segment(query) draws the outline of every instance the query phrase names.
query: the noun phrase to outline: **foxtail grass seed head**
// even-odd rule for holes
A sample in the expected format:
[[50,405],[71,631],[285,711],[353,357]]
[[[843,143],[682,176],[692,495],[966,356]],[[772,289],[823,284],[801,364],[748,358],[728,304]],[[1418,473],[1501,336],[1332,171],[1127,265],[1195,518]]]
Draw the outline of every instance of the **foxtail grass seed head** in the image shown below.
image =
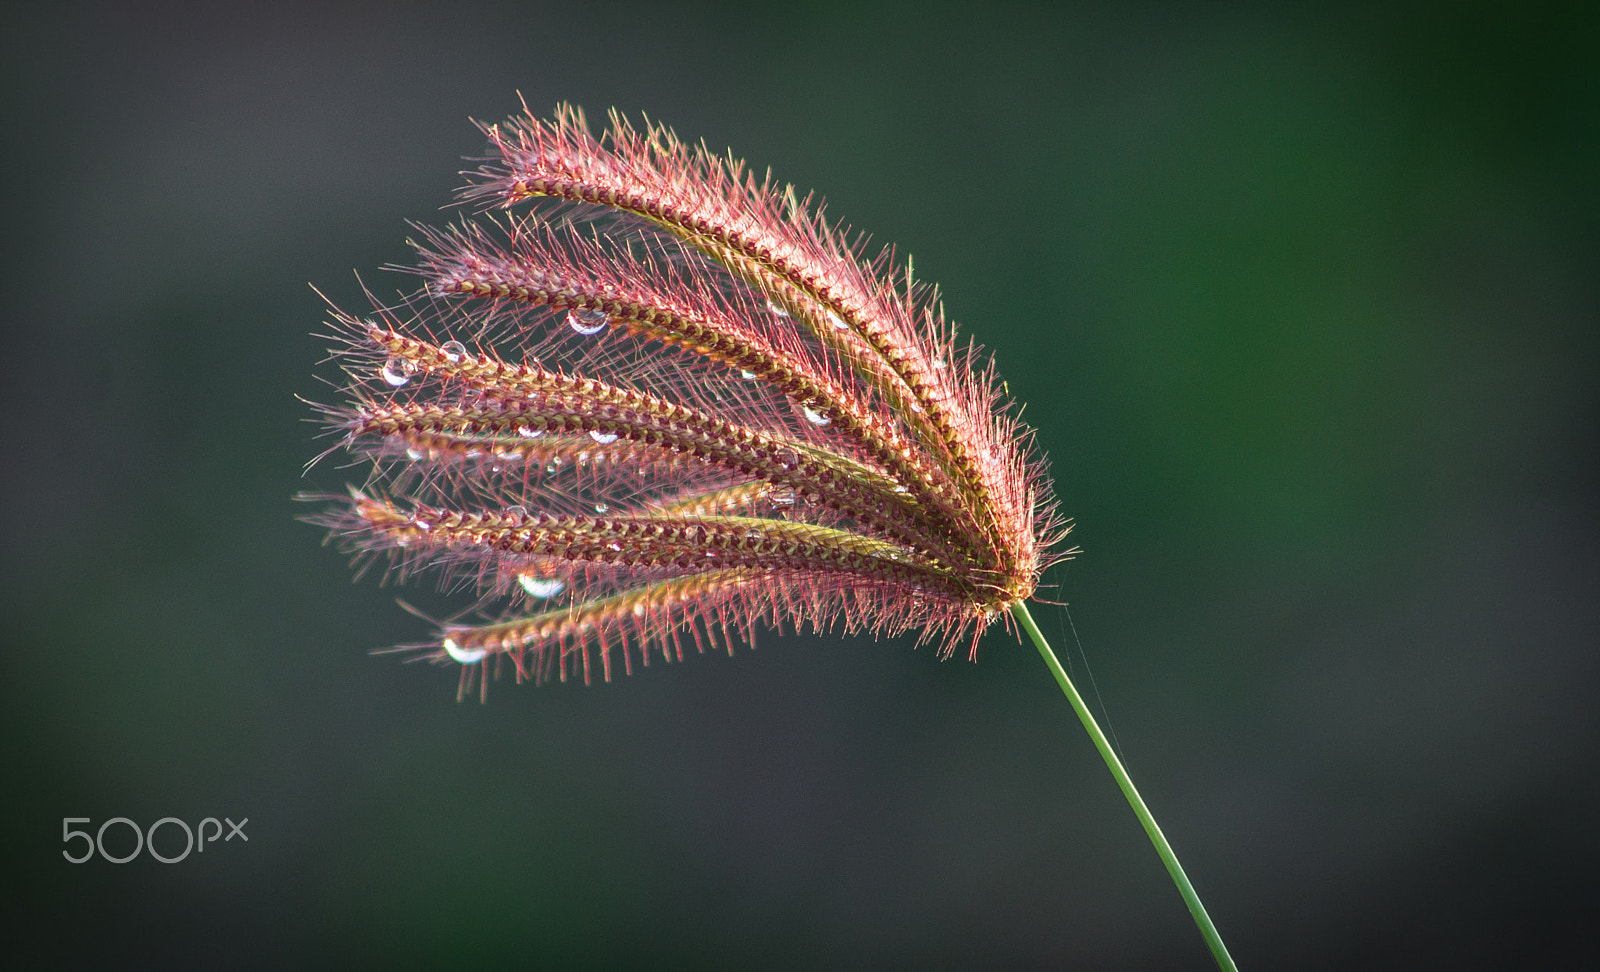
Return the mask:
[[866,240],[823,218],[820,201],[745,170],[743,163],[682,142],[662,125],[635,126],[615,112],[603,136],[592,135],[580,110],[562,105],[548,121],[529,115],[482,128],[492,147],[459,196],[481,216],[446,228],[416,227],[416,292],[364,314],[329,312],[347,400],[317,409],[337,444],[371,469],[364,484],[313,517],[364,561],[383,557],[399,579],[431,570],[478,593],[462,618],[439,624],[421,654],[462,668],[462,691],[485,685],[484,666],[508,664],[519,678],[611,677],[653,657],[681,660],[684,644],[728,646],[759,624],[895,634],[913,629],[947,655],[964,642],[974,658],[981,633],[1031,594],[1069,529],[1057,513],[1042,459],[978,346],[959,342],[936,293],[889,249],[868,257]]

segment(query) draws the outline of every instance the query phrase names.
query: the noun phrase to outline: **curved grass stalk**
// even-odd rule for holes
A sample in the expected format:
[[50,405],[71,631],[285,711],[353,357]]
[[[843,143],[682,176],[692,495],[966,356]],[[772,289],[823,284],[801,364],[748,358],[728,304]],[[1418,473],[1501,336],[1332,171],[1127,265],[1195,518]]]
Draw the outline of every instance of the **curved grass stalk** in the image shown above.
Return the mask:
[[1073,708],[1155,848],[1190,912],[1220,969],[1237,972],[1237,968],[1203,904],[1167,840],[1112,747],[1032,617],[1026,603],[1018,601],[1010,606],[1010,611],[1033,642]]

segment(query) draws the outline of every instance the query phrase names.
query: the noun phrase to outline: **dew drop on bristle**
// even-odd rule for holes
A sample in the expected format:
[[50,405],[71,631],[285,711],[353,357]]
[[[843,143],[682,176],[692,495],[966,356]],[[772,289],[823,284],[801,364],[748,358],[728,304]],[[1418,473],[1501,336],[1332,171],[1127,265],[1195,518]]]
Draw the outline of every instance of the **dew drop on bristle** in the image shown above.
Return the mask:
[[508,514],[524,517],[528,516],[528,511],[526,507],[521,505],[513,505],[506,508],[505,512]]
[[833,328],[837,330],[848,330],[848,324],[838,315],[832,311],[828,311],[826,314],[828,321]]
[[571,329],[578,334],[587,336],[596,334],[605,329],[609,322],[609,318],[605,311],[594,309],[572,309],[566,316],[566,322]]
[[537,438],[544,434],[543,430],[533,428],[529,426],[518,426],[516,431],[519,436],[527,438]]
[[610,512],[610,509],[608,505],[604,503],[598,503],[594,505],[594,510],[596,514],[604,516]]
[[809,407],[803,406],[802,409],[805,419],[810,423],[819,427],[830,425],[831,419],[827,415],[822,412]]
[[589,434],[594,441],[600,444],[609,444],[617,441],[619,435],[612,433],[606,433],[598,431],[591,431]]
[[467,353],[467,349],[461,342],[452,340],[441,346],[441,350],[451,363],[458,363],[466,357]]
[[421,450],[414,448],[407,448],[406,455],[409,460],[415,462],[423,460],[426,454]]
[[741,377],[745,380],[753,380],[757,378],[757,373],[745,370],[740,370]]
[[407,384],[418,368],[415,363],[409,359],[398,357],[391,357],[386,361],[381,370],[381,376],[386,383],[394,387],[399,387]]
[[546,599],[558,594],[566,587],[565,582],[557,578],[549,578],[528,574],[523,574],[518,577],[519,584],[528,595],[535,598]]
[[442,642],[442,647],[451,658],[462,665],[468,665],[481,661],[488,653],[483,649],[462,649],[453,639],[445,638]]
[[799,455],[793,448],[782,447],[774,451],[774,458],[778,463],[780,467],[787,471],[791,471],[797,468],[799,463]]
[[766,309],[776,317],[788,319],[790,315],[788,312],[769,300],[766,304]]

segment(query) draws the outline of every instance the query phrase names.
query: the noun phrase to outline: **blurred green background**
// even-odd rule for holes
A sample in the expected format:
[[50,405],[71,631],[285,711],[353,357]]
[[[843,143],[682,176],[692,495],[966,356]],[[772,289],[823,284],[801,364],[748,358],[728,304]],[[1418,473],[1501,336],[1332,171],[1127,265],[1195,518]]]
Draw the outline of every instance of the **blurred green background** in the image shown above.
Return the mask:
[[[361,303],[352,269],[392,291],[409,218],[438,222],[482,136],[467,122],[570,102],[642,112],[829,198],[829,213],[909,252],[1029,408],[1083,555],[1051,575],[1083,645],[1055,607],[1036,611],[1106,714],[1129,763],[1243,968],[1592,967],[1599,963],[1600,677],[1600,394],[1600,20],[1593,5],[942,6],[344,5],[335,2],[240,15],[202,6],[66,5],[49,14],[10,11],[0,42],[3,148],[4,653],[0,675],[7,950],[52,965],[438,965],[497,959],[538,966],[1205,969],[1210,961],[1162,867],[1033,650],[992,633],[976,666],[896,642],[787,636],[595,688],[494,686],[487,706],[455,703],[455,674],[367,653],[424,631],[373,577],[358,583],[290,497],[346,481],[334,462],[300,474],[320,446],[295,393],[324,398],[318,286],[348,307]],[[173,865],[62,861],[61,818],[249,817],[248,836]]]

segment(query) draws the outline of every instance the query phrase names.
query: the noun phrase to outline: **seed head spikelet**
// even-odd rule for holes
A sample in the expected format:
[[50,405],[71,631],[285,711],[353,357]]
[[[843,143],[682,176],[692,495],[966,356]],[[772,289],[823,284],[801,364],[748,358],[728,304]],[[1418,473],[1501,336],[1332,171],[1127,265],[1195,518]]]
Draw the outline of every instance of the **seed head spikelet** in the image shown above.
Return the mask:
[[887,250],[868,259],[865,241],[824,220],[820,204],[650,123],[637,128],[615,113],[604,136],[592,136],[577,108],[560,107],[549,121],[530,115],[483,128],[493,148],[461,195],[489,214],[443,229],[416,227],[418,292],[364,316],[333,311],[337,355],[349,378],[347,402],[318,409],[348,452],[372,464],[367,483],[316,517],[362,557],[387,556],[401,577],[429,568],[479,591],[474,620],[442,622],[424,653],[463,665],[463,689],[488,658],[508,660],[519,678],[609,677],[652,655],[681,659],[683,645],[727,645],[759,624],[917,634],[949,651],[982,631],[1031,594],[1064,534],[1031,433],[1011,413],[979,348],[959,343],[937,297]]
[[371,468],[366,482],[315,516],[367,566],[385,558],[399,580],[430,569],[478,598],[461,616],[438,623],[421,656],[461,667],[461,695],[506,663],[520,679],[609,678],[653,657],[681,661],[686,642],[699,651],[753,637],[756,625],[915,633],[946,655],[1002,618],[1032,639],[1154,844],[1221,969],[1235,966],[1170,845],[1026,607],[1044,568],[1069,555],[1042,459],[978,346],[959,342],[936,294],[887,248],[869,258],[865,239],[823,218],[821,203],[650,123],[638,128],[616,113],[597,139],[576,108],[561,106],[548,121],[530,114],[483,129],[493,147],[460,195],[480,216],[445,229],[416,227],[418,291],[363,316],[332,310],[336,356],[349,379],[343,404],[314,406],[338,445]]

